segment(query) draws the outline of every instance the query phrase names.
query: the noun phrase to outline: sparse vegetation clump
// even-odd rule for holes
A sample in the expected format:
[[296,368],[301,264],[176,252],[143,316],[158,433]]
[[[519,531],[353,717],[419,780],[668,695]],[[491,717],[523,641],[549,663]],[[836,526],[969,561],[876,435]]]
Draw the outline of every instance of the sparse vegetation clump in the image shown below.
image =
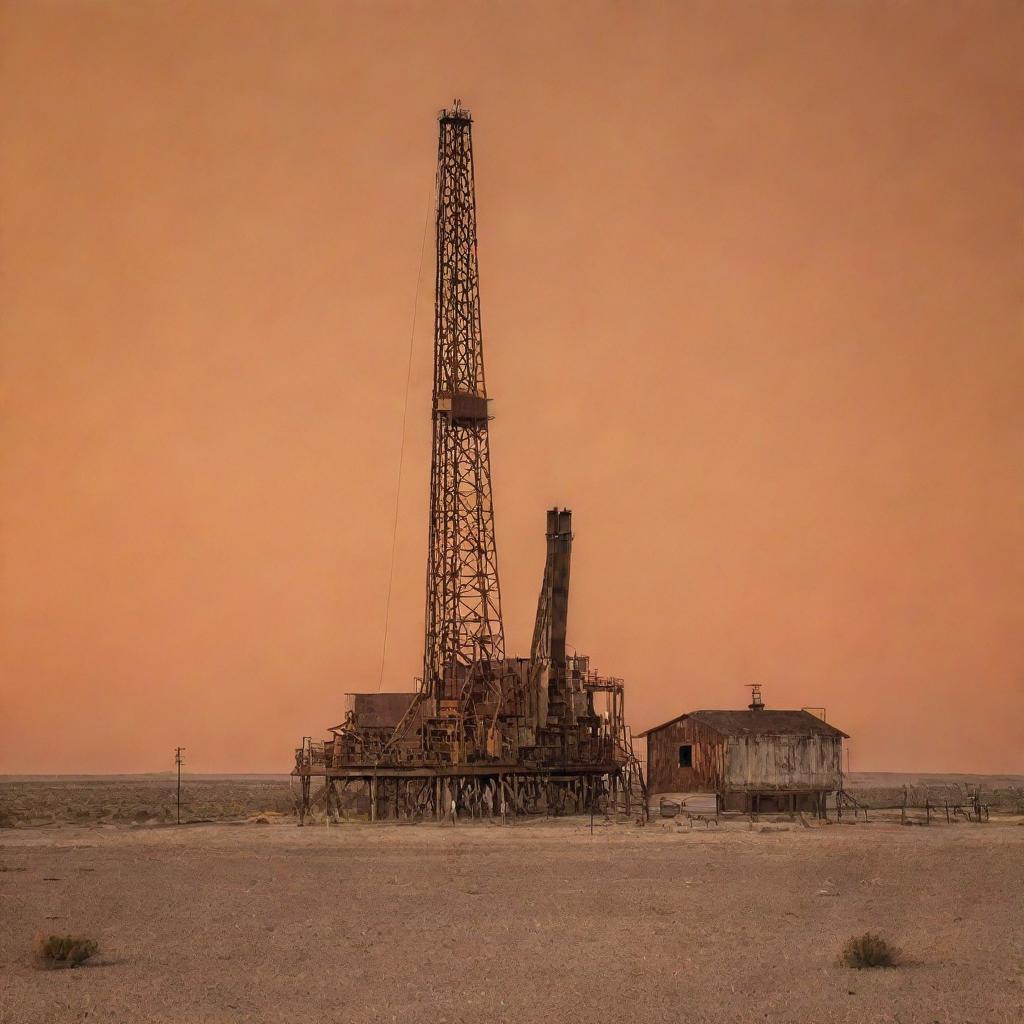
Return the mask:
[[78,966],[98,952],[98,943],[84,936],[64,935],[38,936],[35,946],[36,959],[42,967]]
[[852,938],[846,944],[840,956],[840,962],[849,968],[858,969],[881,967],[893,967],[899,964],[902,953],[881,936],[869,932]]

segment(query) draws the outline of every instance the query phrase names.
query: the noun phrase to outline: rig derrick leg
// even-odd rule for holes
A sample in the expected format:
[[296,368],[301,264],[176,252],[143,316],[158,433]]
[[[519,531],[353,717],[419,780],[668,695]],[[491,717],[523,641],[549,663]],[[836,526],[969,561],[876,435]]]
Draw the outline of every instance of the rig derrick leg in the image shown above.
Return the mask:
[[335,796],[334,779],[329,777],[325,777],[323,798],[324,808],[324,820],[326,826],[330,826],[335,812],[334,806]]
[[310,804],[310,777],[307,773],[300,776],[300,794],[299,827],[305,825],[305,819],[309,812]]

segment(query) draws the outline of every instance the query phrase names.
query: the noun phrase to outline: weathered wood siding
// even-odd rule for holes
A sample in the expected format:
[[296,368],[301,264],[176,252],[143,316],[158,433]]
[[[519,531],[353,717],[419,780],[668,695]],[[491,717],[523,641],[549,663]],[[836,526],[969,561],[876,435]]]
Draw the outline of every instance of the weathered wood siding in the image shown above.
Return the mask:
[[[802,790],[835,790],[841,786],[841,738],[837,736],[771,735],[725,736],[694,719],[683,719],[647,736],[648,788],[651,793]],[[679,766],[679,746],[692,745],[692,768]]]
[[[718,792],[725,777],[725,765],[726,745],[722,736],[694,720],[685,719],[674,723],[648,736],[648,790],[652,793],[701,792]],[[679,747],[685,744],[693,745],[693,760],[691,769],[679,766]]]
[[834,790],[840,787],[841,738],[821,735],[805,736],[753,735],[726,738],[725,790]]

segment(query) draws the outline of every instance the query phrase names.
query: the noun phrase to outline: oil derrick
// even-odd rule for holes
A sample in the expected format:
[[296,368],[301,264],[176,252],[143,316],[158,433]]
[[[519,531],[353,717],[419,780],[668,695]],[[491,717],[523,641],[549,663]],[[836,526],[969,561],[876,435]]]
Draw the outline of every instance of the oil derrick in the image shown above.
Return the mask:
[[439,117],[436,228],[436,267],[432,449],[424,656],[422,693],[431,700],[434,717],[457,712],[467,683],[472,689],[474,673],[482,682],[505,657],[494,527],[488,431],[488,401],[485,384],[480,309],[471,113],[456,103]]
[[[642,780],[625,718],[623,681],[593,672],[588,656],[566,650],[572,532],[571,513],[566,509],[550,509],[546,521],[547,555],[529,658],[509,657],[505,651],[495,540],[488,431],[489,417],[482,350],[471,117],[458,101],[440,114],[437,171],[435,315],[431,475],[422,679],[415,693],[347,692],[344,720],[321,742],[306,736],[296,752],[299,821],[322,807],[325,816],[406,819],[446,819],[452,812],[473,817],[623,810],[646,806]],[[311,782],[323,778],[323,787],[314,795]]]

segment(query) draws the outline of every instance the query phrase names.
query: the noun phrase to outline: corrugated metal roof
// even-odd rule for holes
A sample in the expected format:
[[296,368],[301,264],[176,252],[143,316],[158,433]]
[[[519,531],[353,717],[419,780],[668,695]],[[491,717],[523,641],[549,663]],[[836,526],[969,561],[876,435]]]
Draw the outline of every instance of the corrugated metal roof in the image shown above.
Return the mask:
[[637,734],[641,738],[684,719],[693,719],[724,735],[738,736],[751,735],[837,735],[848,738],[846,734],[815,715],[802,710],[700,710],[684,714]]

